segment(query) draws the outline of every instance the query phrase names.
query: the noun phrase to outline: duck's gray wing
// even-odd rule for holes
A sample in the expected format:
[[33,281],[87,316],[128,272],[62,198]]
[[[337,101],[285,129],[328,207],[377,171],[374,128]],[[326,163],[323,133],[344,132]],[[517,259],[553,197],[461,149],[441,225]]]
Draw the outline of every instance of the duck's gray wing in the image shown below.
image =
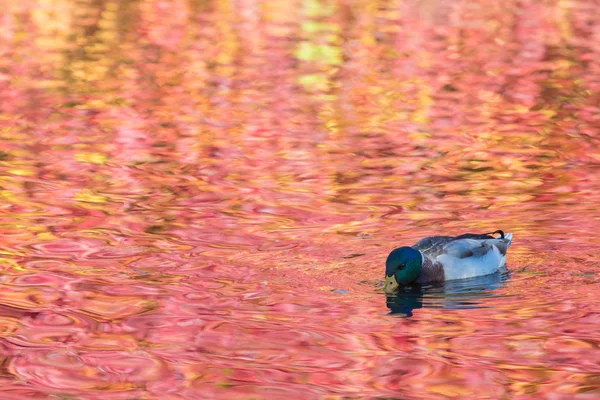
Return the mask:
[[432,237],[427,237],[420,240],[414,245],[412,247],[413,249],[418,250],[432,258],[436,258],[443,250],[446,245],[450,242],[456,239],[456,237],[450,236],[430,236]]
[[510,238],[491,238],[487,239],[483,238],[463,238],[457,237],[456,239],[449,242],[442,249],[439,254],[446,254],[461,259],[471,257],[481,257],[485,255],[495,247],[503,257],[505,256],[510,245]]
[[[506,254],[506,250],[511,241],[506,244],[503,233],[501,238],[496,238],[488,234],[474,234],[468,233],[457,236],[433,236],[424,238],[411,247],[420,251],[433,259],[443,253],[448,253],[446,247],[452,244],[449,250],[457,257],[462,258],[474,255],[472,251],[476,249],[477,254],[486,254],[490,249],[490,243],[486,240],[492,240],[492,243],[498,247],[502,254]],[[483,248],[477,250],[478,245],[473,242],[480,242],[484,243]],[[455,245],[453,242],[467,240],[466,242],[462,242]]]

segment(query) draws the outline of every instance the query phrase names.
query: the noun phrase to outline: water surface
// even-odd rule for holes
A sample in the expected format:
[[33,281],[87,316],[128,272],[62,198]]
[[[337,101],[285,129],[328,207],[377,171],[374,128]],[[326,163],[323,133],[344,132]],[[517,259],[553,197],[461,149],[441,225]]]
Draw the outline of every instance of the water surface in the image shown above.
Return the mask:
[[[0,381],[3,399],[327,399],[360,398],[435,399],[594,399],[600,397],[599,227],[600,199],[598,16],[592,2],[494,2],[270,1],[204,1],[162,0],[89,2],[25,0],[6,4],[0,22]],[[388,251],[430,235],[496,231],[513,232],[514,240],[508,255],[509,275],[427,287],[389,299],[380,291]]]

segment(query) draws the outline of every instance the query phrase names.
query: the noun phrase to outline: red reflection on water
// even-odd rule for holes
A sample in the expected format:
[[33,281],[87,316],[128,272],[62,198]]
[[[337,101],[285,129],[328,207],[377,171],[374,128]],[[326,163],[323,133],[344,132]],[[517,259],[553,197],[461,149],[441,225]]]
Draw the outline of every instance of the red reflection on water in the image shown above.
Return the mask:
[[[600,396],[600,313],[597,309],[599,224],[599,15],[593,2],[418,2],[286,2],[276,1],[192,2],[164,0],[85,2],[24,0],[7,4],[0,19],[0,214],[0,380],[2,399],[263,398],[313,399],[330,398],[595,398]],[[491,231],[500,227],[516,235],[508,259],[512,274],[509,279],[437,288],[387,302],[379,287],[388,250],[431,234]]]

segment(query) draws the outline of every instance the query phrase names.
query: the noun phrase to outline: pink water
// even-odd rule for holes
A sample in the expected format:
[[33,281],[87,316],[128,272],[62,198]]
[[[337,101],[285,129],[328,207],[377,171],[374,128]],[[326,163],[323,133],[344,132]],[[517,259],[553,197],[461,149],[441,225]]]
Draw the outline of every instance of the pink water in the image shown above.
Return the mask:
[[[595,399],[600,397],[599,229],[600,225],[600,97],[600,20],[594,2],[425,2],[240,0],[192,2],[180,0],[22,2],[6,4],[0,22],[0,399],[445,399]],[[514,233],[508,257],[509,275],[446,285],[387,299],[381,290],[385,258],[390,250],[429,235],[498,230]]]

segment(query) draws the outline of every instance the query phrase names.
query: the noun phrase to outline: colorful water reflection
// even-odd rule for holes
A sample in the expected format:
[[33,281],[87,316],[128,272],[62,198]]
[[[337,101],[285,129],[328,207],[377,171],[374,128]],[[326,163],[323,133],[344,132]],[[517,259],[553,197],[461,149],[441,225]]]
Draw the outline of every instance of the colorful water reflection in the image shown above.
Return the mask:
[[[323,399],[368,398],[437,399],[447,398],[592,399],[600,397],[598,277],[600,160],[598,130],[600,126],[600,14],[594,1],[528,2],[279,0],[186,1],[182,0],[23,0],[4,4],[0,22],[0,294],[0,381],[1,399]],[[385,257],[392,248],[432,235],[497,230],[513,231],[515,238],[507,259],[512,274],[423,288],[388,299],[380,291]]]

